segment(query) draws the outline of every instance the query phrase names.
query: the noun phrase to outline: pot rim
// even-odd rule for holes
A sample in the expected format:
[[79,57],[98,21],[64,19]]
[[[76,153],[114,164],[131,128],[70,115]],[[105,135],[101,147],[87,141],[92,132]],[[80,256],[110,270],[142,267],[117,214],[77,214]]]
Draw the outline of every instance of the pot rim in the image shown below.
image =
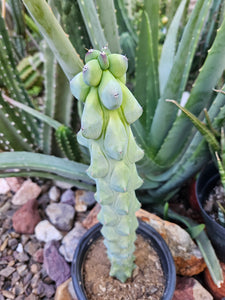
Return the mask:
[[[225,227],[224,227],[214,219],[206,212],[203,206],[203,204],[206,199],[205,194],[207,194],[208,194],[208,190],[207,193],[206,193],[206,189],[207,189],[209,185],[213,187],[212,188],[216,186],[216,181],[218,181],[220,177],[219,171],[218,170],[213,161],[211,161],[204,167],[197,178],[196,183],[196,189],[195,187],[196,192],[196,196],[198,204],[199,204],[200,210],[204,217],[205,217],[211,221],[218,225],[221,230],[225,230]],[[204,180],[204,177],[210,173],[212,173],[208,178],[207,176],[207,180]]]
[[[139,227],[135,233],[140,234],[151,241],[151,244],[157,253],[160,259],[165,278],[165,287],[164,294],[161,300],[171,300],[174,293],[175,288],[176,284],[176,271],[175,266],[172,255],[165,241],[156,230],[146,223],[138,219],[139,223]],[[82,273],[82,265],[89,247],[90,247],[93,242],[101,236],[102,236],[100,231],[102,226],[99,222],[87,231],[81,239],[75,251],[71,267],[71,274],[74,288],[76,293],[79,300],[87,300],[83,284]]]

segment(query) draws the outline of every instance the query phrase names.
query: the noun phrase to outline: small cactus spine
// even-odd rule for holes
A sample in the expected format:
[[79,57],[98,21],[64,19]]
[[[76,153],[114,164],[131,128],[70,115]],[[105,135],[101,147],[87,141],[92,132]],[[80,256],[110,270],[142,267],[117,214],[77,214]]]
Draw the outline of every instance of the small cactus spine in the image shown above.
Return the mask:
[[[101,52],[93,50],[89,50],[86,59],[90,74],[102,74],[97,85],[96,78],[92,79],[90,75],[88,81],[86,77],[85,72],[77,74],[71,81],[71,91],[76,97],[77,93],[84,95],[87,91],[86,84],[90,86],[85,100],[82,96],[80,100],[84,102],[84,108],[81,123],[81,129],[78,135],[78,142],[90,149],[91,163],[87,171],[88,175],[95,180],[97,189],[96,196],[96,200],[101,204],[101,210],[98,216],[99,221],[103,224],[102,233],[104,237],[104,242],[111,265],[110,275],[115,277],[123,282],[130,277],[135,266],[133,253],[135,248],[134,243],[136,239],[135,232],[138,226],[138,222],[135,213],[141,206],[137,199],[135,193],[135,189],[139,188],[142,184],[142,180],[137,173],[135,162],[141,159],[145,155],[136,143],[131,130],[130,125],[140,117],[142,109],[131,93],[125,85],[125,76],[127,69],[127,60],[121,54],[112,54],[104,48]],[[124,78],[122,82],[119,78]]]

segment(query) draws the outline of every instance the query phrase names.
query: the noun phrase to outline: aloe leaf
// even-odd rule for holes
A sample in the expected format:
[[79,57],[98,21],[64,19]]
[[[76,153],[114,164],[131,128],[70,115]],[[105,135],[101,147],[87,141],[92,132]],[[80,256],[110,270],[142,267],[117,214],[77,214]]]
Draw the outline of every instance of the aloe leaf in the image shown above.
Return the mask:
[[173,66],[170,73],[167,83],[165,86],[164,92],[159,100],[154,116],[150,132],[151,149],[156,153],[160,149],[161,145],[173,123],[176,117],[177,109],[166,104],[165,103],[165,99],[171,99],[180,100],[182,94],[184,89],[193,59],[203,25],[204,25],[204,21],[207,16],[210,4],[211,4],[212,0],[203,1],[199,0],[196,4],[188,23],[187,23],[178,48]]
[[[204,64],[200,71],[199,75],[193,87],[189,98],[185,108],[189,110],[193,114],[199,117],[199,115],[204,108],[209,106],[211,101],[212,104],[208,111],[210,116],[210,109],[211,111],[219,110],[221,106],[225,104],[221,102],[225,99],[221,97],[220,101],[216,101],[212,102],[212,98],[213,90],[222,75],[224,71],[225,65],[225,54],[224,50],[225,30],[225,18],[223,23],[218,31],[212,47],[209,51],[208,55]],[[161,163],[171,164],[178,155],[182,150],[192,129],[189,125],[189,121],[183,114],[178,117],[170,131],[167,136],[160,150],[157,155],[157,160]],[[174,139],[179,140],[179,144],[174,143]]]
[[159,65],[159,73],[160,91],[161,95],[163,93],[164,89],[169,77],[169,75],[173,66],[174,61],[176,52],[178,36],[178,32],[183,13],[184,13],[185,7],[187,0],[182,0],[178,8],[169,28],[162,50]]
[[79,56],[74,48],[57,20],[53,14],[49,6],[45,0],[39,0],[38,2],[34,0],[23,0],[23,2],[29,12],[35,21],[40,31],[45,38],[57,59],[68,79],[72,79],[75,75],[81,71],[83,64]]
[[30,171],[50,173],[50,174],[54,174],[61,177],[65,177],[65,179],[76,180],[80,180],[90,184],[95,183],[88,176],[86,173],[88,166],[80,163],[75,162],[49,155],[41,154],[37,153],[23,152],[6,152],[0,153],[0,170],[8,172],[9,169],[19,169],[23,170],[29,169]]
[[138,42],[138,38],[137,35],[133,29],[133,28],[129,19],[127,11],[123,0],[116,0],[115,3],[116,8],[117,12],[118,20],[119,27],[121,27],[121,32],[129,32],[134,42],[136,43]]
[[189,119],[193,124],[205,138],[208,143],[212,148],[214,151],[218,151],[220,148],[220,147],[219,143],[215,137],[215,135],[208,129],[206,125],[202,122],[193,114],[185,108],[178,104],[176,101],[172,100],[167,100],[167,102],[170,102],[174,104],[180,109],[182,110],[182,111]]
[[104,31],[105,36],[108,43],[108,46],[112,53],[121,53],[121,49],[120,47],[118,29],[115,11],[114,1],[112,0],[97,0],[96,2],[97,8],[99,15],[100,22]]
[[104,47],[107,46],[107,41],[104,34],[103,29],[101,26],[100,22],[95,5],[93,0],[78,0],[79,7],[84,20],[89,37],[92,43],[93,48],[100,50]]
[[96,190],[94,186],[78,180],[68,179],[70,178],[65,178],[64,176],[60,176],[46,172],[34,171],[26,170],[22,170],[18,171],[18,170],[14,172],[3,171],[5,172],[1,173],[0,174],[0,178],[11,177],[35,177],[49,179],[51,180],[65,182],[74,186],[81,189],[85,189],[90,191],[94,191]]
[[[135,95],[138,100],[143,108],[143,114],[140,120],[144,127],[148,130],[151,124],[153,118],[159,95],[159,91],[157,71],[156,69],[157,63],[155,60],[154,53],[152,36],[152,32],[148,15],[145,11],[143,11],[141,20],[140,29],[139,40],[136,53],[137,60],[136,61],[136,72],[135,91]],[[148,82],[148,84],[145,83]]]
[[160,1],[159,0],[151,1],[145,0],[144,3],[144,8],[149,18],[151,28],[152,36],[153,52],[155,72],[157,77],[156,77],[158,80],[158,41],[159,15],[159,5]]
[[199,234],[205,229],[205,224],[198,224],[200,225],[196,225],[188,228],[187,230],[189,234],[190,234],[193,239],[196,239]]
[[[213,247],[211,243],[204,230],[203,230],[194,238],[201,252],[205,262],[209,270],[209,271],[214,283],[219,287],[220,287],[223,282],[223,275],[222,270],[220,264]],[[183,223],[187,227],[189,231],[193,231],[193,228],[197,228],[195,227],[199,225],[187,217],[182,216],[176,213],[169,209],[168,212],[168,217],[172,219]],[[155,208],[161,212],[162,212],[163,208],[159,207]]]

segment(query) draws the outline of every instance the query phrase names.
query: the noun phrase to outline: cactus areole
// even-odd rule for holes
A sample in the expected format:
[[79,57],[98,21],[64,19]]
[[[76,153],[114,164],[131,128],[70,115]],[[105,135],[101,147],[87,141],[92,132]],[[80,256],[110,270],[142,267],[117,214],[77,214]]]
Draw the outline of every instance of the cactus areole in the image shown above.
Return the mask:
[[76,75],[70,82],[71,90],[74,96],[80,101],[84,102],[84,107],[81,122],[81,129],[77,135],[78,141],[81,145],[88,147],[90,152],[91,160],[90,166],[87,171],[88,175],[95,180],[97,190],[96,195],[96,199],[101,206],[101,210],[98,217],[103,226],[101,231],[104,238],[104,243],[107,249],[108,257],[111,263],[110,275],[115,277],[123,282],[130,277],[135,266],[133,253],[135,248],[134,243],[136,239],[136,231],[138,223],[135,213],[141,206],[135,195],[135,190],[142,185],[142,179],[138,176],[135,163],[143,157],[144,153],[136,143],[130,127],[130,124],[136,121],[142,115],[142,108],[133,95],[126,86],[126,74],[128,63],[126,56],[118,54],[111,54],[107,47],[100,51],[91,49],[86,53],[83,71]]

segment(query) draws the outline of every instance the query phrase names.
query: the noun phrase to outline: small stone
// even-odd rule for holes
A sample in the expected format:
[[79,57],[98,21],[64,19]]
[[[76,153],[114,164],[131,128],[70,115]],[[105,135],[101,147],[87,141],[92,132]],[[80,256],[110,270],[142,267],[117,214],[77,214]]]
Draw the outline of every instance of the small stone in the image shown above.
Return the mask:
[[24,300],[39,300],[39,297],[33,294],[28,295],[30,296],[24,298]]
[[170,250],[174,260],[177,274],[184,276],[192,276],[201,273],[205,269],[206,265],[203,258],[201,253],[197,245],[193,241],[190,236],[186,231],[176,224],[164,220],[155,215],[148,212],[144,210],[140,209],[136,214],[136,216],[147,223],[155,229],[163,238],[167,244]]
[[29,260],[29,256],[27,254],[23,252],[21,253],[17,253],[19,252],[14,251],[13,255],[15,259],[19,261],[20,262],[25,262]]
[[96,202],[94,195],[94,192],[82,190],[77,190],[75,194],[75,199],[76,203],[77,201],[85,204],[88,208],[93,206]]
[[8,277],[14,272],[15,272],[16,269],[14,267],[8,266],[7,267],[1,270],[0,272],[0,276],[7,277]]
[[51,187],[48,194],[51,201],[56,202],[59,200],[60,196],[60,191],[56,186],[52,186],[54,187]]
[[40,269],[40,265],[36,264],[32,264],[30,267],[30,271],[34,274],[36,274]]
[[19,243],[16,249],[16,250],[18,253],[22,253],[23,251],[23,245],[20,243]]
[[12,203],[15,205],[22,205],[32,199],[36,199],[39,195],[41,193],[41,189],[37,184],[33,182],[30,179],[25,181],[24,182],[20,188],[15,194],[12,199]]
[[72,280],[70,277],[69,279],[57,287],[57,288],[54,300],[77,300],[77,298],[74,291],[73,291],[71,295],[70,288],[71,283],[72,285]]
[[33,257],[33,256],[38,249],[40,245],[38,244],[40,243],[35,242],[33,240],[29,241],[29,242],[25,244],[24,248],[25,252],[29,254],[29,255]]
[[66,261],[71,262],[73,258],[74,252],[81,238],[87,230],[81,225],[82,224],[78,222],[74,225],[76,226],[66,235],[64,237],[62,241],[61,245],[59,249],[60,253],[63,255],[66,260]]
[[11,205],[10,202],[7,202],[1,206],[0,209],[0,213],[4,213],[8,211]]
[[94,193],[93,192],[89,192],[82,190],[77,190],[75,194],[75,210],[78,212],[83,212],[87,211],[87,208],[93,206],[96,202],[94,197]]
[[62,203],[53,203],[49,205],[48,205],[45,211],[50,220],[50,222],[60,230],[65,231],[69,231],[72,227],[75,214],[75,211],[73,207],[69,205]]
[[0,194],[7,194],[10,190],[10,188],[7,182],[4,178],[0,178]]
[[99,213],[101,208],[99,204],[97,203],[94,207],[90,212],[87,217],[83,220],[82,225],[87,229],[89,229],[96,224],[100,222],[98,221],[97,217],[98,213]]
[[20,188],[22,184],[25,181],[20,177],[9,177],[5,178],[12,192],[16,193]]
[[0,252],[3,252],[6,248],[8,244],[9,237],[6,237],[5,240],[2,236],[2,241],[3,241],[0,247]]
[[13,238],[14,239],[9,239],[8,241],[8,245],[11,249],[15,250],[17,247],[18,243],[17,239]]
[[44,258],[43,257],[43,253],[44,249],[42,248],[40,249],[39,249],[34,253],[33,257],[34,261],[38,262],[39,263],[43,263]]
[[46,296],[48,299],[52,297],[55,293],[55,289],[54,285],[51,284],[51,285],[46,284],[41,281],[40,281],[37,287],[36,292],[37,295],[42,298],[44,296]]
[[13,273],[11,277],[11,283],[13,287],[19,280],[20,278],[20,276],[17,271]]
[[27,267],[26,265],[21,265],[17,267],[17,271],[20,276],[22,277],[28,272]]
[[6,290],[3,290],[2,293],[2,295],[8,299],[15,299],[15,295],[11,292]]
[[32,278],[33,274],[32,275],[29,271],[29,273],[27,273],[25,277],[23,279],[23,284],[24,286],[27,285],[28,281],[29,283]]
[[32,278],[30,283],[32,288],[34,289],[35,288],[38,286],[38,283],[40,279],[40,273],[36,273],[38,274],[35,274]]
[[173,296],[173,300],[179,300],[183,299],[194,300],[213,300],[213,297],[196,279],[187,277],[177,277],[177,279],[176,288]]
[[33,234],[34,232],[35,227],[41,220],[38,209],[38,204],[35,198],[27,201],[20,209],[15,212],[12,219],[13,223],[13,227],[16,232],[18,233],[29,234]]
[[48,242],[52,240],[61,240],[63,236],[62,235],[49,221],[45,220],[42,220],[44,221],[39,222],[35,228],[35,234],[36,238],[40,241]]
[[56,181],[58,180],[54,181],[54,184],[61,189],[66,190],[66,189],[70,189],[74,186],[73,185],[66,182],[60,181]]
[[70,267],[63,257],[59,254],[58,249],[58,244],[55,240],[50,242],[46,243],[44,249],[44,267],[47,272],[48,276],[54,281],[55,281],[57,286],[58,286],[67,280],[70,276]]
[[75,205],[75,195],[74,191],[73,191],[70,189],[67,190],[63,193],[61,197],[60,202],[63,203],[73,206]]

